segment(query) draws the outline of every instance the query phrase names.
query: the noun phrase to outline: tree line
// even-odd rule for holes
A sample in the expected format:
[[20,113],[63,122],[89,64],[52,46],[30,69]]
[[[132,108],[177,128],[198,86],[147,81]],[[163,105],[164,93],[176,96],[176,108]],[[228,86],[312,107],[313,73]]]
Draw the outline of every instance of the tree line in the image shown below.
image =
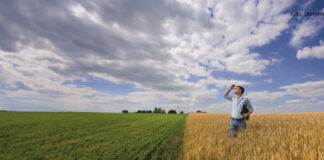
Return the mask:
[[[151,110],[138,110],[134,113],[157,113],[166,114],[166,112],[165,110],[159,107],[155,107],[153,111]],[[169,110],[167,113],[170,114],[177,114],[177,111],[172,109],[173,110]],[[123,110],[122,113],[129,113],[128,110]],[[184,114],[184,112],[182,111],[178,112],[181,114]]]

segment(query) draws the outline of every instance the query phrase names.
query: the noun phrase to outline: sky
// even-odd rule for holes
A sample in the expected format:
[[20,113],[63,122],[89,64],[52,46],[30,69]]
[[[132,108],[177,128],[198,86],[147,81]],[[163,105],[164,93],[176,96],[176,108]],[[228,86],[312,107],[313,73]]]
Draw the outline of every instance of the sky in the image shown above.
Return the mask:
[[[303,112],[324,112],[324,2],[320,0],[246,0],[242,1],[232,0],[219,0],[215,1],[203,0],[161,0],[157,1],[147,0],[110,0],[106,1],[96,0],[89,1],[63,0],[2,0],[0,7],[0,110],[25,111],[71,111],[94,112],[120,112],[126,108],[130,113],[139,110],[153,110],[155,106],[168,110],[173,109],[177,111],[192,112],[199,110],[210,112],[231,112],[231,102],[223,98],[223,93],[233,84],[240,85],[245,88],[244,96],[249,98],[256,113]],[[322,15],[305,15],[304,12],[315,13],[322,13]],[[229,95],[234,95],[233,90]]]

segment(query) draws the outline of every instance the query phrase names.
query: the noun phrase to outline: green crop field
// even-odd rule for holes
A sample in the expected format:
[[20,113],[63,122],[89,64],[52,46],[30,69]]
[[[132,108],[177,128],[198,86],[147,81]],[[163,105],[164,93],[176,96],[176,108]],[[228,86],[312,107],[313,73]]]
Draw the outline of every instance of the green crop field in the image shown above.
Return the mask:
[[0,112],[0,159],[83,159],[177,159],[181,150],[181,146],[185,124],[186,115],[131,113],[126,114],[118,113],[93,113],[71,112]]

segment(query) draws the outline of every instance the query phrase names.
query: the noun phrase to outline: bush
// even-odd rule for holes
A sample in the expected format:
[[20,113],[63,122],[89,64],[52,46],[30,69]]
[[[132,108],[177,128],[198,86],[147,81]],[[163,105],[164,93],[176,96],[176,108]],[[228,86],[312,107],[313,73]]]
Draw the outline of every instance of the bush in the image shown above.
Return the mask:
[[128,110],[123,110],[122,113],[128,113]]
[[170,110],[169,109],[168,114],[175,114],[178,113],[174,110]]

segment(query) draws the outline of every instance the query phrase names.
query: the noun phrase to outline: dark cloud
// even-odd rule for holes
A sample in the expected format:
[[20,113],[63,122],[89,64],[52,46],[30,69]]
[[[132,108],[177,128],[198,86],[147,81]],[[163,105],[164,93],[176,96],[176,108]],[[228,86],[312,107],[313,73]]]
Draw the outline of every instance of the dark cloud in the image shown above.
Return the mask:
[[19,81],[16,81],[14,84],[14,86],[11,86],[6,89],[12,91],[25,90],[29,91],[34,90],[32,88],[27,85],[23,82]]
[[[176,21],[178,21],[175,30],[179,36],[190,31],[190,19],[200,18],[208,24],[208,16],[202,18],[202,14],[198,13],[194,14],[188,10],[189,5],[181,4],[171,1],[152,1],[148,0],[136,1],[121,0],[115,1],[69,1],[60,0],[54,1],[42,1],[38,0],[24,1],[12,0],[10,1],[3,1],[0,10],[0,32],[2,36],[0,39],[0,45],[1,49],[6,51],[15,52],[19,50],[19,43],[23,45],[41,49],[50,50],[62,57],[69,62],[64,62],[55,58],[45,57],[39,57],[38,60],[43,61],[48,61],[51,65],[47,66],[51,70],[66,77],[73,76],[86,76],[91,73],[102,73],[124,81],[137,83],[145,87],[160,90],[174,91],[179,90],[186,90],[188,87],[177,82],[177,77],[172,73],[166,71],[168,63],[174,58],[167,50],[172,46],[161,37],[169,33],[163,27],[163,23],[170,18]],[[82,6],[90,13],[96,13],[106,26],[98,24],[84,17],[81,18],[74,15],[71,7]],[[104,60],[117,61],[110,64],[99,64],[90,58],[95,57]],[[117,32],[111,26],[115,23],[121,28],[121,32]],[[119,61],[123,61],[122,65]],[[61,64],[60,66],[54,64]]]
[[150,88],[155,90],[170,91],[182,91],[187,90],[191,87],[183,85],[179,85],[176,81],[177,77],[176,78],[174,74],[170,74],[166,71],[158,68],[159,65],[152,65],[144,63],[138,62],[114,62],[110,64],[101,65],[94,62],[87,61],[79,59],[70,64],[67,64],[64,68],[56,66],[50,66],[49,69],[55,72],[63,75],[68,77],[72,73],[81,77],[85,77],[89,75],[89,73],[100,73],[115,77],[116,78],[126,82],[136,83],[142,85],[142,87]]
[[[185,34],[198,33],[205,30],[214,29],[221,26],[213,26],[218,23],[210,23],[210,17],[208,9],[195,9],[194,5],[173,1],[157,1],[143,0],[139,1],[123,0],[116,0],[102,1],[98,0],[90,1],[59,0],[53,1],[32,0],[28,1],[10,0],[5,0],[0,7],[0,32],[2,36],[0,39],[0,49],[12,52],[19,51],[20,44],[34,48],[48,50],[52,51],[64,60],[46,57],[39,57],[38,60],[49,62],[48,69],[66,77],[72,77],[76,76],[85,77],[91,74],[96,73],[103,74],[112,77],[121,81],[136,83],[144,87],[159,90],[175,91],[188,90],[191,86],[186,86],[180,82],[184,80],[176,76],[174,71],[168,65],[175,64],[177,60],[174,55],[170,53],[171,43],[163,37],[169,34],[181,37]],[[188,57],[189,65],[179,64],[180,68],[189,67],[198,60]],[[173,25],[170,26],[175,33],[170,33],[170,28],[166,28],[162,25],[171,19]],[[186,63],[187,53],[176,53],[183,60],[178,63]],[[265,64],[260,64],[262,70]],[[104,60],[111,61],[105,64]],[[81,15],[77,16],[76,11]],[[97,21],[92,19],[97,17]],[[27,73],[26,76],[31,75]]]
[[0,65],[0,84],[2,84],[5,80],[6,79],[3,67]]
[[69,57],[81,56],[85,57],[89,54],[111,59],[129,59],[142,60],[147,59],[166,60],[171,57],[163,50],[166,44],[161,40],[160,36],[162,36],[164,31],[161,24],[171,13],[167,12],[163,12],[168,4],[162,1],[158,2],[162,4],[156,4],[150,1],[146,2],[122,1],[115,2],[111,1],[107,2],[98,1],[94,1],[90,4],[84,3],[81,5],[90,11],[96,11],[107,25],[117,24],[134,34],[142,32],[149,36],[149,41],[154,41],[155,43],[140,41],[123,36],[110,29],[74,16],[71,11],[71,7],[79,4],[78,2],[70,1],[57,1],[53,2],[47,1],[35,1],[4,1],[1,6],[1,23],[0,30],[2,37],[0,41],[0,45],[3,50],[15,52],[18,48],[16,41],[23,44],[31,44],[36,47],[41,48],[45,47],[41,39],[47,39],[58,49],[57,52]]
[[60,96],[60,98],[64,96],[64,92],[60,91],[50,90],[43,89],[39,89],[39,90],[36,91],[40,93],[41,93],[41,94],[53,97],[55,97],[59,98]]
[[[176,84],[174,75],[170,74],[161,68],[151,65],[146,64],[147,59],[159,63],[163,62],[166,66],[173,56],[167,51],[170,45],[161,38],[166,32],[162,25],[165,20],[171,17],[190,17],[190,13],[186,10],[186,6],[180,5],[176,2],[158,1],[152,1],[146,0],[140,1],[93,1],[89,2],[69,1],[60,0],[56,1],[48,1],[30,0],[32,1],[5,0],[0,7],[0,34],[1,32],[0,45],[1,49],[6,51],[15,52],[19,50],[19,44],[32,46],[35,48],[51,50],[62,57],[69,61],[69,63],[65,63],[58,59],[46,57],[39,57],[38,60],[45,60],[53,64],[63,63],[64,67],[60,67],[50,64],[49,69],[59,74],[66,76],[87,76],[90,72],[103,73],[125,81],[131,81],[153,89],[164,90],[180,90],[186,87]],[[88,19],[76,17],[71,10],[71,7],[78,5],[83,7],[90,13],[96,13],[108,27],[97,24]],[[119,65],[119,63],[112,63],[112,65],[100,65],[94,61],[86,60],[94,56],[109,60],[120,60],[130,62],[130,65]],[[128,36],[118,33],[110,27],[115,22],[124,30],[128,32]],[[189,28],[180,25],[178,30],[180,34],[184,33]],[[139,39],[137,34],[144,34],[145,39]],[[53,45],[54,49],[50,47]]]

